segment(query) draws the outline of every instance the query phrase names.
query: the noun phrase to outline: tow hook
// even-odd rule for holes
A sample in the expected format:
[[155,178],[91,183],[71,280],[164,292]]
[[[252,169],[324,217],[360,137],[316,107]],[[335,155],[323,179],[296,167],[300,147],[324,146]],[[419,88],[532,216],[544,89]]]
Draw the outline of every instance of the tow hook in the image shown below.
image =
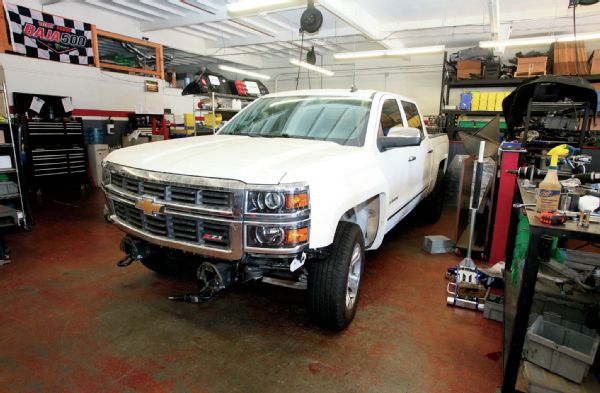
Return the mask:
[[234,266],[228,263],[215,263],[203,262],[197,270],[197,276],[199,289],[197,293],[190,293],[183,295],[168,296],[169,300],[189,302],[190,303],[202,303],[214,298],[217,294],[228,286],[233,282],[234,274]]
[[306,254],[304,251],[300,257],[301,258],[296,257],[290,264],[290,271],[293,272],[297,270],[305,264],[306,260]]
[[125,236],[122,240],[120,244],[120,249],[127,255],[117,262],[117,267],[126,267],[130,265],[134,262],[142,259],[148,255],[148,249],[144,242],[138,239],[136,239],[130,236]]

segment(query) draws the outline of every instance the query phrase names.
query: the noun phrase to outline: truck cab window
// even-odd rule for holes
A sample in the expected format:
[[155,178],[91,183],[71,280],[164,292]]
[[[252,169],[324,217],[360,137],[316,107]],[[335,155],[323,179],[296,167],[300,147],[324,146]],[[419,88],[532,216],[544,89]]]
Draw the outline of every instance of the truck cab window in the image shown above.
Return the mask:
[[391,128],[396,127],[404,127],[404,125],[400,109],[396,100],[394,99],[388,99],[384,101],[382,109],[380,120],[380,131],[379,129],[380,136],[386,136]]
[[421,136],[423,139],[423,123],[417,107],[414,103],[402,101],[402,106],[405,112],[408,124],[408,127],[416,128],[421,130]]

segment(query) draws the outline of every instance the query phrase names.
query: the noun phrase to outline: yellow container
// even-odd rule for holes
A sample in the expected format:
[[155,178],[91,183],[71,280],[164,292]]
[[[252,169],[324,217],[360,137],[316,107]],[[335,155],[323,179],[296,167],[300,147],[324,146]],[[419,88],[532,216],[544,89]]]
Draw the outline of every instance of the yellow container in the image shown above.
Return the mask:
[[490,93],[488,92],[481,92],[480,95],[479,110],[483,111],[487,110],[488,106],[488,102]]
[[472,95],[472,102],[471,109],[472,111],[476,111],[480,109],[480,96],[481,96],[480,92],[476,91],[475,91],[471,93]]
[[493,92],[491,94],[490,92],[488,96],[487,109],[485,110],[491,111],[495,111],[496,105],[496,103],[497,93]]
[[204,124],[209,127],[215,127],[219,125],[222,121],[222,114],[220,113],[215,113],[215,117],[213,120],[213,117],[212,112],[209,112],[204,115]]
[[188,113],[184,114],[184,126],[187,127],[194,127],[195,123],[195,119],[194,114],[193,114]]

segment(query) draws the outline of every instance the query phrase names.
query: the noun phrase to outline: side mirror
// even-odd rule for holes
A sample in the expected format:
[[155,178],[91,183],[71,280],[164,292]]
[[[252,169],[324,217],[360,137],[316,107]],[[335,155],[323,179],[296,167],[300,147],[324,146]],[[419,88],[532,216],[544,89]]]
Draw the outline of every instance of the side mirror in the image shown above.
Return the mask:
[[421,131],[416,128],[397,127],[393,127],[388,132],[387,136],[378,138],[378,145],[380,150],[384,151],[392,148],[414,146],[419,146],[421,142]]

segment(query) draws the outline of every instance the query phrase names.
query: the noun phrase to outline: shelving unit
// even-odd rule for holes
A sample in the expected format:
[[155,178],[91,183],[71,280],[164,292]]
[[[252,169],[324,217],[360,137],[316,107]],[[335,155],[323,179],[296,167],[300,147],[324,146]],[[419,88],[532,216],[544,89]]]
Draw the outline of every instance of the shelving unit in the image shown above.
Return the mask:
[[[217,130],[215,118],[217,113],[226,114],[224,120],[229,120],[241,110],[233,109],[232,110],[230,102],[230,108],[215,108],[216,104],[218,105],[218,99],[231,100],[237,99],[242,101],[242,109],[250,103],[259,97],[243,96],[212,92],[212,93],[205,95],[194,95],[193,104],[193,112],[195,118],[197,113],[201,114],[210,113],[212,114],[213,124],[212,129],[214,134]],[[198,108],[197,103],[202,100],[207,98],[211,99],[212,104],[210,108]],[[198,123],[195,119],[195,135],[198,135]]]
[[[449,104],[451,89],[458,89],[495,88],[497,87],[514,88],[530,78],[483,79],[478,79],[456,80],[450,79],[450,74],[448,70],[448,65],[447,54],[444,55],[442,78],[442,85],[440,97],[440,114],[445,116],[446,121],[444,127],[446,133],[451,140],[457,140],[459,131],[473,132],[477,131],[477,128],[458,127],[458,117],[463,115],[475,117],[490,117],[498,114],[503,115],[502,111],[470,111],[454,109],[445,109],[445,106]],[[600,82],[600,75],[584,75],[582,77],[591,83],[595,83]]]
[[[24,194],[23,177],[23,172],[20,157],[20,143],[14,141],[20,141],[20,137],[13,126],[13,122],[10,117],[9,104],[5,84],[0,84],[0,93],[2,96],[3,111],[6,116],[6,121],[0,122],[0,130],[4,135],[5,143],[0,143],[0,155],[10,155],[12,168],[4,168],[0,169],[0,174],[8,176],[9,180],[17,185],[17,192],[9,193],[0,195],[0,218],[4,219],[0,225],[0,264],[7,259],[6,251],[2,239],[2,234],[11,229],[20,227],[27,230],[31,229],[31,224],[29,216],[29,210],[27,200]],[[8,216],[9,220],[5,220]]]

